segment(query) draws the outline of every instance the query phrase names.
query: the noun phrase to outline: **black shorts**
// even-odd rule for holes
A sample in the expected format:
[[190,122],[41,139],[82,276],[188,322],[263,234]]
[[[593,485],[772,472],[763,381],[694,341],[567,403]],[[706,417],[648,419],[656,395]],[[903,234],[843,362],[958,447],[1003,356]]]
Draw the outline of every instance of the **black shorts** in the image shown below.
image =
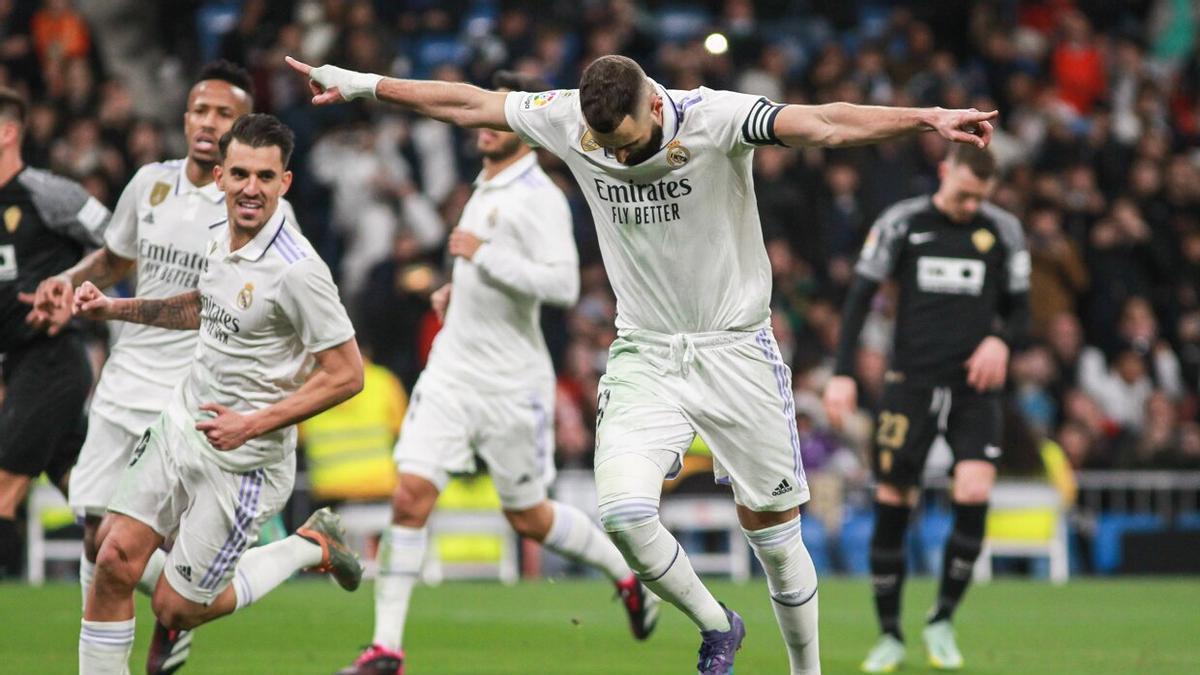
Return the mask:
[[919,486],[930,447],[938,435],[943,435],[952,451],[955,463],[966,460],[981,460],[996,463],[1001,455],[999,444],[1002,431],[1002,411],[999,391],[981,393],[965,385],[938,387],[893,383],[887,385],[877,421],[872,462],[875,477],[878,482],[901,487]]
[[62,479],[74,464],[86,435],[87,422],[84,407],[92,382],[91,368],[81,337],[73,331],[53,338],[43,338],[7,353],[3,364],[4,400],[0,408],[0,468],[11,473],[37,477],[44,471],[56,485],[62,485]]

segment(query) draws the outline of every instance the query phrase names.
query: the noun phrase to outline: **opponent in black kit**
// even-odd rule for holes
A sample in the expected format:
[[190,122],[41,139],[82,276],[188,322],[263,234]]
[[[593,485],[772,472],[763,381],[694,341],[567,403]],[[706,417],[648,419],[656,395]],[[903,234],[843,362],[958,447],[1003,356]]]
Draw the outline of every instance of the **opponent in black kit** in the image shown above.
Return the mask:
[[26,323],[31,307],[27,304],[39,281],[77,262],[88,247],[98,246],[110,212],[75,182],[24,165],[20,151],[27,107],[23,98],[12,89],[0,88],[0,352],[3,356],[4,399],[0,407],[0,578],[18,573],[22,553],[15,522],[16,509],[24,499],[31,481],[44,471],[65,492],[66,478],[85,437],[84,403],[91,384],[91,370],[80,336],[70,327],[51,337]]
[[836,371],[824,395],[831,422],[836,426],[856,405],[856,386],[852,373],[858,338],[879,282],[892,277],[899,287],[894,347],[874,439],[873,468],[877,483],[875,502],[876,521],[871,543],[870,564],[882,636],[862,665],[865,672],[889,672],[899,666],[905,652],[899,623],[901,590],[905,572],[904,537],[912,507],[916,504],[922,471],[931,443],[943,434],[954,454],[952,501],[955,522],[945,550],[938,600],[922,633],[932,666],[957,670],[962,662],[949,620],[963,595],[982,544],[989,495],[995,479],[1001,429],[1000,389],[1005,379],[1010,345],[1028,330],[1029,260],[1020,223],[1013,215],[986,201],[995,171],[993,156],[973,146],[956,145],[940,167],[941,185],[935,194],[902,201],[884,212],[873,226],[863,248],[844,311]]

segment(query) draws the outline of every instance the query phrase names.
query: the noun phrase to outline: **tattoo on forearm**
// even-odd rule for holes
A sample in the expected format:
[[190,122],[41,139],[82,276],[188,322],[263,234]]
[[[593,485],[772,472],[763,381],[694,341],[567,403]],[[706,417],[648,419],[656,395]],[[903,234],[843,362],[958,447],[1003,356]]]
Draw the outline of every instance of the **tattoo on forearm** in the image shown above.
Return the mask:
[[198,290],[162,299],[153,299],[137,298],[125,301],[114,307],[115,319],[179,330],[194,330],[200,327],[200,298]]

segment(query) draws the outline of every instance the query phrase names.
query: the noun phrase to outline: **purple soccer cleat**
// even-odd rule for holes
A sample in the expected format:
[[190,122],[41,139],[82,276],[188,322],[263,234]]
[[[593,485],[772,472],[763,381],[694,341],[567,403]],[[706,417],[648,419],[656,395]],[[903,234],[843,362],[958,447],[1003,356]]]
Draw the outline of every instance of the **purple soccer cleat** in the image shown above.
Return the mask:
[[698,675],[732,675],[734,663],[735,653],[740,649],[746,632],[744,623],[740,615],[721,604],[730,622],[730,629],[726,631],[701,631],[702,641],[699,650]]

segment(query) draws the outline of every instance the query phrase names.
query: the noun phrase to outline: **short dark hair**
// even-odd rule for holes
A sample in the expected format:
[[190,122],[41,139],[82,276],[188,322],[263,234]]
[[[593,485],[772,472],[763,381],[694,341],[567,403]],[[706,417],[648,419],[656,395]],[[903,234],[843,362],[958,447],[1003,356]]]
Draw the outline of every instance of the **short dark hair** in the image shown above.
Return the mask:
[[492,85],[494,89],[503,90],[529,92],[539,92],[551,89],[550,84],[540,77],[520,73],[508,70],[497,70],[492,77]]
[[973,145],[962,143],[954,143],[945,159],[949,164],[965,166],[977,177],[982,180],[989,180],[996,174],[997,170],[995,159],[990,151]]
[[236,120],[230,130],[219,139],[220,156],[223,163],[230,143],[234,140],[254,148],[274,146],[280,149],[283,166],[287,168],[294,146],[294,134],[290,129],[274,116],[267,114],[248,114]]
[[208,62],[201,70],[193,82],[193,86],[203,81],[212,80],[218,80],[226,82],[243,90],[253,99],[255,94],[253,80],[249,72],[241,66],[223,59]]
[[585,68],[580,81],[580,102],[582,111],[589,128],[601,133],[610,133],[618,127],[625,117],[634,115],[646,89],[646,74],[636,62],[624,56],[609,55],[595,59]]
[[27,100],[22,94],[13,88],[0,86],[0,117],[8,118],[16,122],[23,127],[27,118],[28,104]]

